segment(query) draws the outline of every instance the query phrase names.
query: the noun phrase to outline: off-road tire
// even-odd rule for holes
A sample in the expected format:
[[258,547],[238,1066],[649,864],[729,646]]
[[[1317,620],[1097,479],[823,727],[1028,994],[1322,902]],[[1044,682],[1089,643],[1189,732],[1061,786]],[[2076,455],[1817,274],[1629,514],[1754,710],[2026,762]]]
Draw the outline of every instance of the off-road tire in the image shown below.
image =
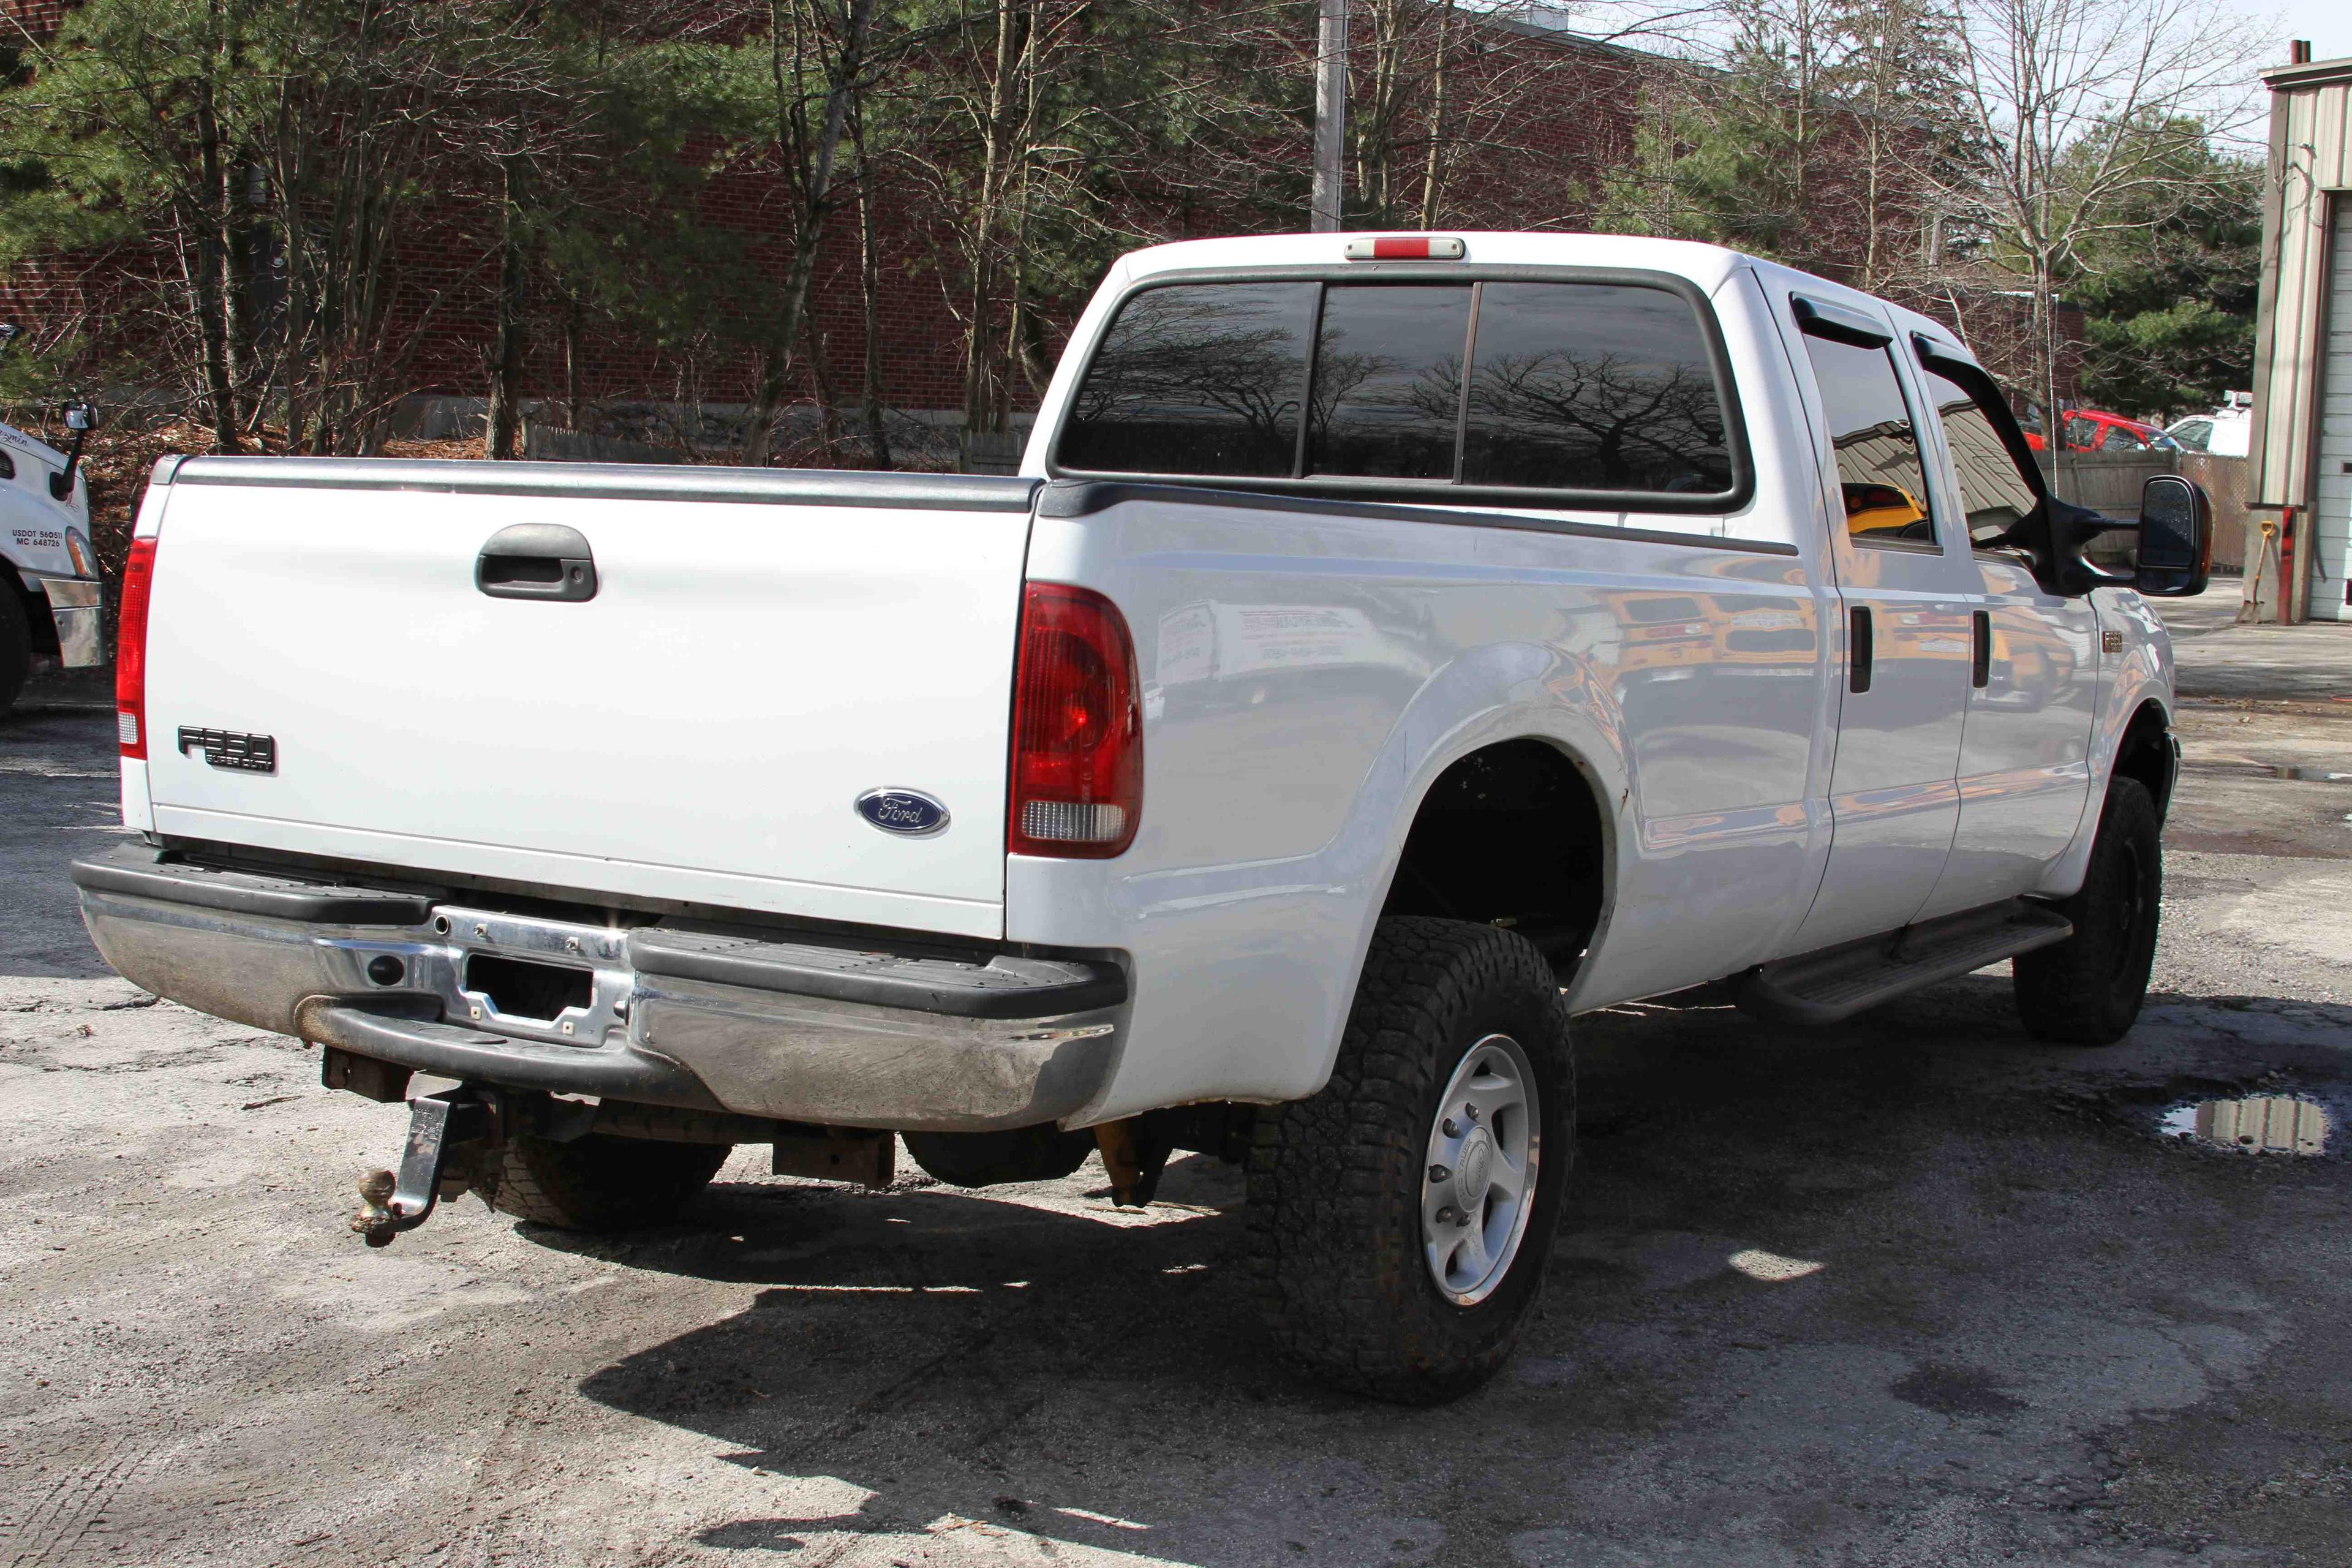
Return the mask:
[[[1319,1378],[1356,1392],[1406,1404],[1438,1404],[1476,1388],[1507,1361],[1539,1292],[1573,1153],[1574,1079],[1567,1016],[1551,966],[1528,941],[1497,928],[1429,918],[1383,919],[1374,935],[1329,1083],[1314,1097],[1261,1111],[1247,1162],[1255,1282],[1262,1310],[1277,1346]],[[1475,1306],[1461,1307],[1439,1292],[1423,1253],[1421,1211],[1424,1161],[1439,1097],[1473,1045],[1492,1033],[1507,1034],[1523,1047],[1535,1073],[1540,1140],[1533,1205],[1515,1258],[1493,1292]]]
[[2012,963],[2016,1002],[2026,1030],[2039,1039],[2062,1044],[2101,1047],[2120,1039],[2135,1023],[2145,999],[2158,939],[2161,889],[2160,820],[2147,787],[2132,778],[2118,778],[2109,786],[2082,889],[2053,907],[2074,921],[2076,933],[2064,942],[2019,956]]
[[522,1132],[513,1136],[475,1177],[472,1189],[498,1210],[520,1219],[569,1230],[601,1232],[643,1228],[669,1221],[710,1182],[731,1152],[732,1145],[675,1142],[592,1134],[562,1142]]
[[[26,605],[11,582],[0,581],[0,718],[11,711],[28,678],[32,658],[30,626]],[[7,575],[13,577],[13,569],[7,569]]]

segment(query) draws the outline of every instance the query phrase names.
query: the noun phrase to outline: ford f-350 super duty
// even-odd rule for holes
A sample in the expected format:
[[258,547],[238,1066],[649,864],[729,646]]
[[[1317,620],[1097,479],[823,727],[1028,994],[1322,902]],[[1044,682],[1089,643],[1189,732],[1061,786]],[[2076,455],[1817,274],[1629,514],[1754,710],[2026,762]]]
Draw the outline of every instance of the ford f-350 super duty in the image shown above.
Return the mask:
[[[1077,324],[1017,478],[208,457],[160,464],[139,514],[118,652],[124,845],[74,867],[90,933],[119,972],[156,994],[320,1046],[327,1085],[395,1102],[425,1074],[401,1170],[371,1177],[355,1226],[381,1245],[456,1192],[557,1226],[650,1226],[681,1207],[739,1143],[772,1143],[777,1171],[887,1183],[898,1140],[932,1175],[965,1186],[1063,1176],[1098,1149],[1119,1202],[1147,1202],[1171,1149],[1244,1162],[1266,1318],[1284,1349],[1336,1382],[1392,1398],[1445,1398],[1500,1365],[1537,1294],[1570,1169],[1575,1014],[1713,982],[1768,1019],[1827,1025],[1908,990],[2011,959],[2024,1026],[2052,1042],[2113,1041],[2140,1009],[2158,933],[2160,824],[2176,771],[2169,644],[2141,596],[2201,587],[2210,530],[2201,491],[2158,478],[2137,521],[2113,521],[2053,498],[2000,392],[1945,326],[1832,283],[1718,248],[1633,237],[1476,234],[1285,237],[1174,244],[1124,258]],[[2084,546],[2114,528],[2138,531],[2132,574],[2095,568]]]

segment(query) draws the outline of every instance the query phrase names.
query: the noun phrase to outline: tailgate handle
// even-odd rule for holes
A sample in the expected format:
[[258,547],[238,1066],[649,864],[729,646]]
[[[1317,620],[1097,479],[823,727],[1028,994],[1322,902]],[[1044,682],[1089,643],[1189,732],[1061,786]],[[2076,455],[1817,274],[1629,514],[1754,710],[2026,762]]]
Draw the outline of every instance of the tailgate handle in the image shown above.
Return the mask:
[[595,597],[598,577],[591,548],[584,536],[572,528],[541,522],[512,525],[491,536],[478,556],[475,576],[478,589],[489,596],[580,603]]

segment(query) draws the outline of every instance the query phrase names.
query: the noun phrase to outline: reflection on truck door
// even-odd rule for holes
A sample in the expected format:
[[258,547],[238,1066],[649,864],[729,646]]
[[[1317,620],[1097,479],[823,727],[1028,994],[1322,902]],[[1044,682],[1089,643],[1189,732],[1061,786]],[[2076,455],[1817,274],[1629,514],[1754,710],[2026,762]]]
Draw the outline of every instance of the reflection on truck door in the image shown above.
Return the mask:
[[2035,506],[2038,498],[1985,415],[1964,388],[1922,367],[1918,372],[1928,402],[1937,409],[1947,458],[1937,476],[1969,522],[1979,598],[1990,639],[1981,684],[1970,689],[1959,768],[1960,817],[1950,860],[1924,915],[1954,912],[2012,894],[2063,853],[2081,822],[2089,790],[2088,749],[2095,715],[2098,629],[2091,598],[2063,598],[2042,590],[2021,555],[1994,543],[2005,528]]
[[[1847,677],[1841,702],[1832,785],[1832,843],[1823,881],[1791,950],[1807,951],[1900,927],[1915,917],[1942,874],[1958,817],[1955,784],[1969,675],[1969,569],[1938,519],[1889,516],[1886,527],[1856,531],[1844,517],[1831,530],[1848,637]],[[1808,333],[1801,337],[1816,390],[1815,417],[1825,428],[1826,494],[1870,507],[1890,488],[1911,499],[1928,495],[1912,415],[1888,349]]]

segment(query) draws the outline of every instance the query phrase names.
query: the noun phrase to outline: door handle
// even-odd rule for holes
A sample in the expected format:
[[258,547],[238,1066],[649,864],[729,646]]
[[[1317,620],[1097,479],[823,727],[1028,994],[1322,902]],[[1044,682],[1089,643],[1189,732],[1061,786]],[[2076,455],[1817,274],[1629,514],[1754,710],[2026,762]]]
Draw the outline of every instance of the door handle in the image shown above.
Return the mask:
[[528,523],[509,526],[490,537],[477,558],[475,579],[480,592],[493,597],[581,603],[594,598],[599,584],[590,542],[575,529],[557,524]]
[[1973,613],[1973,639],[1971,678],[1972,687],[1985,689],[1989,684],[1991,641],[1990,611],[1979,610]]
[[1849,689],[1857,693],[1869,691],[1871,686],[1874,657],[1872,612],[1867,606],[1853,606],[1850,610],[1849,662]]

